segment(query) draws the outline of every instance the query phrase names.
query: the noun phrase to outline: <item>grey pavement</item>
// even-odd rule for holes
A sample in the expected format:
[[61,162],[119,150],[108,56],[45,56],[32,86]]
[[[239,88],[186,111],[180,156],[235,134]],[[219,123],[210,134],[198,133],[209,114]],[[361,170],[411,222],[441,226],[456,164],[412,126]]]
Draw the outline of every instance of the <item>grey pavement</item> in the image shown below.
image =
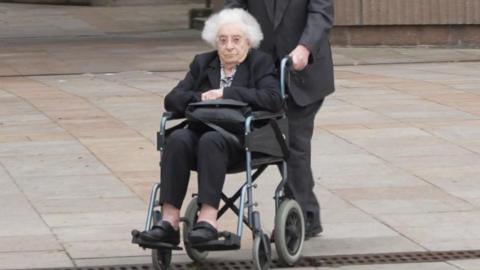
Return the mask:
[[[149,263],[149,253],[130,244],[130,229],[143,227],[150,187],[159,180],[158,153],[155,148],[155,134],[163,107],[163,97],[184,75],[193,54],[209,49],[199,38],[198,32],[186,29],[186,11],[197,4],[183,3],[160,9],[153,7],[93,8],[0,4],[0,20],[5,30],[0,38],[0,217],[0,269],[21,269]],[[373,48],[334,48],[335,70],[337,91],[326,102],[316,119],[313,143],[313,171],[316,178],[315,191],[320,201],[325,232],[307,242],[304,252],[306,256],[396,252],[480,249],[480,62],[480,50],[456,48]],[[377,269],[480,270],[480,260],[459,260],[433,263],[354,266],[341,267],[347,270]],[[279,178],[274,168],[267,171],[255,192],[266,231],[273,229],[273,191]],[[246,233],[241,251],[212,254],[214,260],[228,258],[244,260],[251,257],[251,236]],[[234,191],[243,182],[243,174],[228,177],[227,193]],[[233,230],[237,222],[232,214],[220,222],[222,229]],[[176,252],[173,261],[188,261],[184,252]],[[196,191],[196,180],[193,174],[189,193]],[[168,23],[157,21],[159,12],[163,12]],[[50,29],[52,25],[58,28],[70,26],[71,31]]]

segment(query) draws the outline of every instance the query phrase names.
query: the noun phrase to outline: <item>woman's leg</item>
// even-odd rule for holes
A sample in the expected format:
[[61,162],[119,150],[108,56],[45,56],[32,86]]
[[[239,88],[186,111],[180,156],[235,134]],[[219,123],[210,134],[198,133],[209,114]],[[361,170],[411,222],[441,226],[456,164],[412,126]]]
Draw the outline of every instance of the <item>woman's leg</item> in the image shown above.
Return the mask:
[[167,221],[177,230],[179,226],[180,210],[182,204],[186,193],[190,176],[190,170],[195,167],[198,141],[198,134],[188,129],[181,129],[175,131],[168,137],[166,147],[161,159],[161,181],[160,204],[162,204],[162,220]]
[[198,200],[201,205],[198,221],[206,221],[217,229],[217,215],[226,173],[228,167],[241,161],[244,157],[243,149],[227,139],[217,131],[211,131],[203,134],[199,140],[197,158],[198,183],[199,187],[199,195]]

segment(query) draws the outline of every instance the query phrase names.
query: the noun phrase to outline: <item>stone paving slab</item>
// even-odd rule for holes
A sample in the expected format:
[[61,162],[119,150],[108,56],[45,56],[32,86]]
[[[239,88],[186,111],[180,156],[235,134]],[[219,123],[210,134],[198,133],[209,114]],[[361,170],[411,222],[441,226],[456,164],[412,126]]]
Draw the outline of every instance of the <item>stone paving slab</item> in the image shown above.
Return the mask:
[[38,157],[32,156],[20,156],[4,158],[5,157],[0,158],[0,162],[11,172],[14,177],[43,176],[79,175],[90,175],[105,174],[109,172],[107,168],[102,164],[98,163],[97,159],[92,154],[78,154],[76,155],[54,155]]
[[420,251],[424,251],[425,249],[411,240],[401,236],[382,236],[366,238],[365,237],[343,238],[334,238],[329,237],[327,232],[325,232],[325,236],[315,238],[314,241],[306,241],[303,254],[306,256],[313,256],[351,254],[391,253],[396,252]]
[[72,141],[62,141],[40,142],[23,142],[3,143],[0,152],[0,156],[4,157],[15,156],[37,156],[52,155],[75,154],[79,154],[86,153],[89,151],[83,146],[76,141],[70,140]]
[[74,266],[69,256],[63,251],[32,251],[34,252],[10,253],[0,253],[0,261],[2,262],[0,265],[0,269],[21,269],[44,268],[71,267]]
[[455,249],[459,249],[467,247],[472,248],[479,245],[478,229],[480,217],[479,211],[457,212],[453,212],[438,213],[411,214],[397,215],[379,215],[379,218],[391,226],[398,228],[401,233],[418,242],[430,249],[446,250]]
[[319,176],[317,179],[317,183],[329,189],[358,189],[395,187],[400,188],[413,187],[411,188],[426,186],[429,184],[417,177],[399,170],[389,173],[381,173],[373,172],[360,175],[351,175]]
[[[30,213],[21,215],[4,215],[0,221],[1,228],[0,233],[0,237],[24,236],[27,235],[47,235],[52,234],[50,230],[40,217],[32,210]],[[8,197],[6,198],[2,198],[2,203],[9,199]],[[20,207],[18,210],[19,211],[23,210]]]
[[[335,270],[333,269],[352,270],[408,270],[412,269],[433,270],[456,270],[460,269],[447,263],[412,263],[410,264],[403,264],[381,265],[373,265],[351,266],[343,266],[339,268],[335,267],[334,268],[326,267],[317,268],[315,269]],[[467,270],[467,268],[463,270]]]
[[[123,211],[110,211],[108,212],[92,211],[76,213],[54,213],[41,215],[45,222],[50,227],[68,227],[83,226],[106,225],[106,226],[124,224],[143,224],[146,216],[146,211],[134,210],[127,210]],[[130,235],[130,230],[125,233]]]
[[55,214],[78,213],[83,213],[90,212],[92,208],[99,212],[130,211],[141,211],[145,210],[145,203],[132,194],[127,197],[116,197],[86,198],[76,198],[75,200],[67,199],[39,199],[33,202],[36,209],[43,214]]
[[68,242],[64,243],[65,249],[73,260],[79,259],[94,258],[122,257],[135,256],[145,256],[151,253],[149,250],[144,250],[135,245],[131,244],[131,239],[126,240],[115,240],[111,241],[107,240],[94,241],[90,241]]
[[59,227],[53,229],[54,234],[58,236],[64,242],[103,241],[126,240],[127,242],[131,240],[131,236],[125,232],[131,231],[133,227],[138,226],[138,222],[132,222],[131,224],[109,225],[103,226],[103,225],[67,227]]
[[[115,177],[111,175],[91,175],[85,178],[85,175],[77,176],[70,175],[68,176],[38,176],[17,178],[17,183],[22,190],[30,199],[34,203],[38,200],[64,200],[68,199],[73,200],[91,198],[123,198],[131,196],[131,191],[120,181]],[[50,187],[53,186],[57,187],[53,192]],[[43,184],[47,182],[52,186],[47,186]]]
[[36,251],[59,251],[63,249],[63,248],[57,240],[55,236],[48,234],[43,235],[26,235],[16,236],[0,237],[0,253],[22,253]]
[[36,5],[2,3],[0,9],[2,16],[2,20],[11,22],[7,24],[0,25],[0,38],[6,38],[39,37],[105,35],[110,33],[133,32],[141,31],[145,32],[162,31],[171,29],[184,28],[188,28],[188,12],[191,8],[202,7],[205,3],[199,2],[189,1],[189,4],[184,1],[176,4],[157,6],[106,7],[76,6]]
[[98,158],[112,170],[116,172],[146,171],[155,169],[158,165],[158,155],[155,146],[149,141],[144,138],[121,138],[119,139],[84,140],[82,141],[88,148],[95,152]]
[[464,270],[471,270],[480,269],[480,260],[476,259],[478,260],[466,260],[452,261],[448,262],[448,263],[457,267]]

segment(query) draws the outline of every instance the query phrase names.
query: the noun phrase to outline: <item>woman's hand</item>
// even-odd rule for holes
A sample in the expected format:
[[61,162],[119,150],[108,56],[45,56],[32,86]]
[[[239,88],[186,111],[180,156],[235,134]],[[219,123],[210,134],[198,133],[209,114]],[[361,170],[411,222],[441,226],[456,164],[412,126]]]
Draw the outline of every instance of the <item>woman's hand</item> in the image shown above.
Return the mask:
[[202,101],[207,100],[212,100],[219,99],[223,98],[223,89],[213,89],[206,92],[202,93],[201,98]]

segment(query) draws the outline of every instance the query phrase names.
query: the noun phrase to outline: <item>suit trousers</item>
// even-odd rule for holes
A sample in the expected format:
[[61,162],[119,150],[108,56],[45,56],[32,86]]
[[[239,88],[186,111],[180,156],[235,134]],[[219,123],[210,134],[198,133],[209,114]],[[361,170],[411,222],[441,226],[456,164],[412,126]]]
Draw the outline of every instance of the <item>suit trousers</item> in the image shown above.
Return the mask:
[[320,215],[320,207],[317,199],[313,191],[314,181],[311,166],[311,144],[314,128],[314,122],[315,116],[321,107],[323,99],[306,106],[302,107],[289,98],[287,101],[287,113],[289,125],[289,136],[290,156],[288,160],[288,180],[285,192],[286,196],[293,198],[299,203],[302,208],[307,224],[311,228],[317,228],[321,226]]
[[244,159],[244,152],[242,148],[227,139],[217,131],[209,131],[205,132],[195,131],[187,128],[176,130],[168,136],[165,149],[162,155],[161,162],[160,204],[168,203],[180,209],[186,194],[190,176],[190,171],[195,169],[198,173],[198,202],[207,204],[218,209],[221,198],[221,194],[225,180],[227,168],[236,164]]

